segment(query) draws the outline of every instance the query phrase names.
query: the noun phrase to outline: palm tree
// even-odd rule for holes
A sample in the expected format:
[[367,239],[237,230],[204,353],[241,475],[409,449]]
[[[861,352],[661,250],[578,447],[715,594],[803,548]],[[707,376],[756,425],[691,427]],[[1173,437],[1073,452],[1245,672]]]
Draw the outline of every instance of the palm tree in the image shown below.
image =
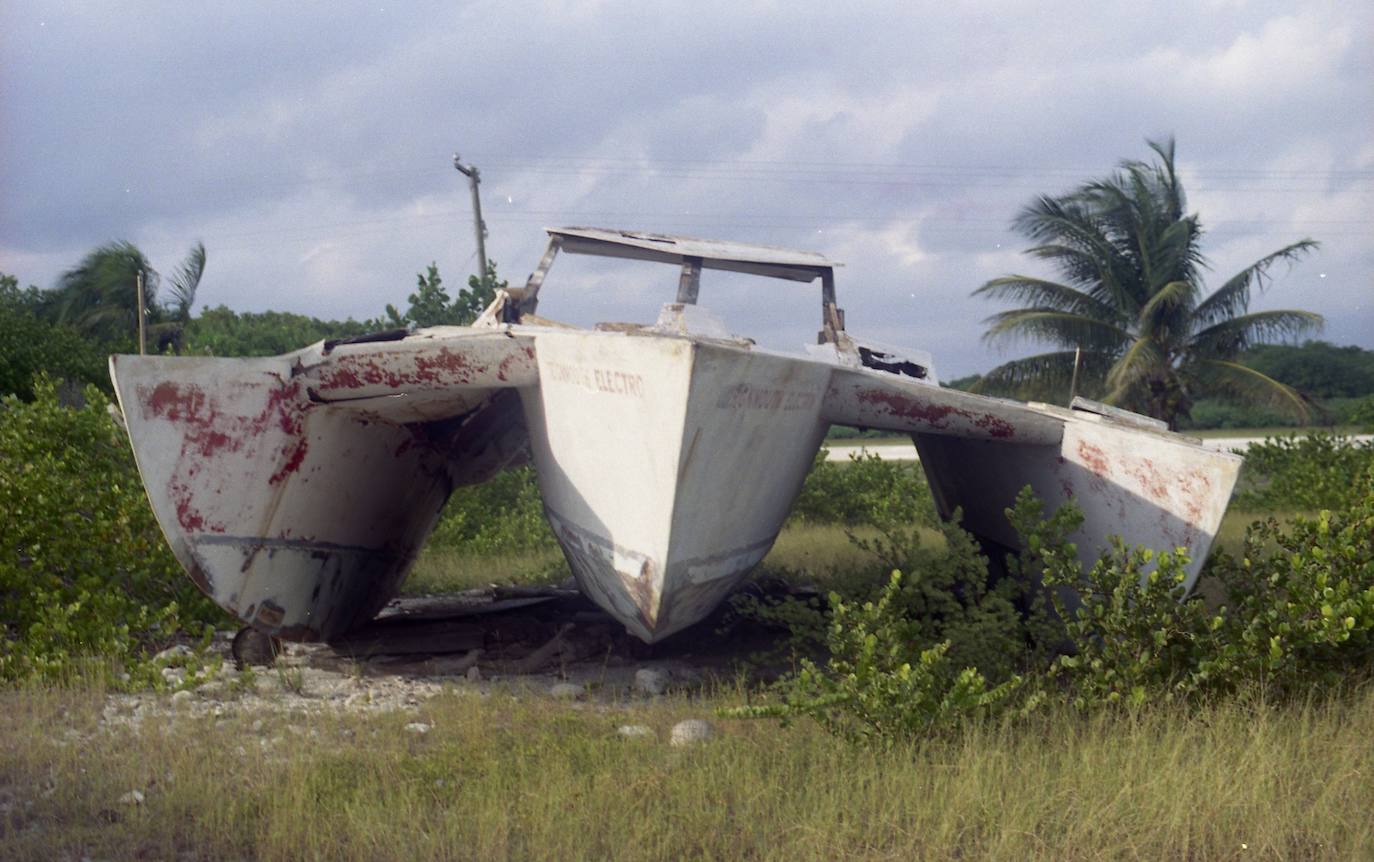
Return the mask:
[[169,347],[178,355],[184,350],[186,332],[191,320],[191,309],[194,304],[199,283],[203,275],[206,262],[206,252],[203,243],[198,241],[178,268],[168,277],[170,301],[163,304],[158,313],[163,319],[153,327],[157,342],[157,353]]
[[1005,363],[984,376],[974,388],[1043,397],[1068,390],[1080,350],[1079,387],[1115,404],[1174,423],[1189,414],[1194,398],[1213,397],[1276,407],[1305,420],[1309,416],[1306,400],[1293,389],[1238,362],[1237,355],[1253,345],[1319,330],[1324,320],[1317,314],[1299,310],[1248,311],[1253,289],[1268,287],[1271,267],[1280,260],[1296,261],[1320,245],[1306,238],[1264,256],[1205,296],[1200,273],[1207,266],[1200,249],[1202,230],[1197,214],[1185,214],[1185,193],[1175,169],[1173,140],[1148,143],[1158,162],[1125,161],[1113,176],[1089,182],[1061,197],[1041,196],[1022,211],[1012,224],[1036,244],[1026,253],[1050,263],[1062,273],[1060,282],[1018,274],[992,279],[973,294],[1025,304],[989,317],[986,339],[994,341],[1027,337],[1062,349]]
[[141,250],[128,241],[116,241],[101,246],[88,253],[77,266],[62,275],[51,301],[57,322],[68,324],[111,349],[125,349],[138,332],[137,275],[143,273],[144,313],[152,339],[151,350],[160,353],[169,347],[179,354],[184,347],[185,331],[189,323],[197,289],[204,272],[206,253],[202,243],[198,241],[175,272],[168,277],[170,301],[160,305],[156,300],[161,278]]
[[145,314],[152,314],[159,278],[140,249],[126,241],[106,243],[88,253],[77,266],[61,276],[52,301],[57,322],[70,325],[85,334],[109,345],[129,344],[137,332],[138,318],[137,276],[140,272],[144,274],[143,286]]

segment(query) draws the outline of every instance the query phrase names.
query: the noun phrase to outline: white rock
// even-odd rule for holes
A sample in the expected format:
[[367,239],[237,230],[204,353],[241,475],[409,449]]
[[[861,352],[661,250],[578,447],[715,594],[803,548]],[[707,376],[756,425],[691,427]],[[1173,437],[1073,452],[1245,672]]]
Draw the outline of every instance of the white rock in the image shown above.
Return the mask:
[[404,727],[406,731],[422,735],[427,733],[432,729],[432,725],[419,722],[411,722]]
[[141,805],[145,799],[144,794],[140,791],[135,789],[123,794],[119,799],[120,803],[132,805]]
[[650,727],[643,725],[623,725],[617,728],[617,734],[626,738],[646,738],[653,737],[654,733]]
[[670,744],[674,746],[685,746],[703,742],[710,739],[714,736],[714,729],[707,721],[698,719],[688,719],[674,725],[671,731]]
[[193,651],[187,646],[183,644],[178,644],[161,651],[155,655],[153,659],[155,662],[168,663],[178,658],[190,657]]
[[187,690],[182,690],[172,694],[170,701],[173,707],[178,707],[190,701],[193,696],[191,691]]
[[658,668],[642,668],[636,671],[634,678],[634,688],[644,694],[652,696],[661,695],[667,690],[669,682],[669,675]]
[[475,682],[481,681],[482,675],[480,668],[474,665],[467,670],[466,674],[466,678],[468,681]]
[[164,680],[170,684],[174,685],[178,685],[184,681],[185,675],[184,671],[180,668],[175,668],[169,667],[161,669],[161,674]]
[[549,689],[549,693],[552,697],[560,699],[573,700],[579,699],[584,695],[586,690],[583,686],[576,684],[567,682],[555,684]]

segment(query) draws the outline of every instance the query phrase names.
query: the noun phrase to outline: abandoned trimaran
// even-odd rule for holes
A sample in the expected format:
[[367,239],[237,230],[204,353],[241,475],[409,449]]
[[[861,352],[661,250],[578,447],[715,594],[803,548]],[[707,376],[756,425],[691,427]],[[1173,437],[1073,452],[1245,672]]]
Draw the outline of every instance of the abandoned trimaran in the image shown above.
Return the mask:
[[[1087,516],[1077,538],[1084,559],[1093,559],[1112,533],[1157,548],[1188,548],[1193,580],[1226,508],[1241,459],[1204,448],[1147,418],[1080,400],[1072,409],[984,397],[939,387],[926,354],[877,346],[847,332],[834,292],[833,263],[818,254],[635,232],[568,228],[551,230],[547,252],[523,288],[503,291],[471,327],[438,327],[322,342],[274,359],[112,356],[111,371],[143,481],[170,546],[193,580],[223,608],[265,634],[293,640],[334,640],[367,622],[397,592],[451,492],[532,459],[550,524],[582,591],[641,639],[654,642],[704,618],[770,550],[831,423],[911,434],[942,515],[962,507],[964,526],[994,549],[1017,544],[1002,511],[1027,483],[1051,506],[1074,498]],[[681,267],[677,295],[653,325],[602,324],[588,331],[534,316],[541,286],[558,251],[669,263]],[[822,329],[806,355],[783,355],[731,334],[695,304],[702,269],[821,283]]]

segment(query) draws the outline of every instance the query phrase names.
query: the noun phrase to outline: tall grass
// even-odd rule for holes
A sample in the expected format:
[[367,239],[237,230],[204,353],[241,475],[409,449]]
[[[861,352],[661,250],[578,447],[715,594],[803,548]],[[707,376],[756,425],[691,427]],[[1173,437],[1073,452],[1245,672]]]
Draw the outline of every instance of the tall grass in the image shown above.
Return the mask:
[[[720,737],[695,749],[675,749],[664,744],[672,722],[739,698],[727,691],[699,700],[598,708],[456,690],[420,707],[419,714],[276,716],[254,731],[252,715],[148,720],[141,732],[99,730],[99,693],[8,693],[0,696],[0,796],[10,807],[0,818],[0,856],[14,860],[63,858],[330,859],[1010,859],[1368,859],[1374,838],[1374,692],[1280,707],[1255,696],[1190,710],[1161,706],[1086,716],[1055,708],[1020,724],[986,724],[884,750],[852,750],[807,724],[781,732],[771,723],[720,722]],[[657,739],[633,741],[614,734],[626,720],[651,725]],[[117,801],[132,788],[146,793],[142,806]],[[422,736],[403,729],[418,718],[434,727]]]

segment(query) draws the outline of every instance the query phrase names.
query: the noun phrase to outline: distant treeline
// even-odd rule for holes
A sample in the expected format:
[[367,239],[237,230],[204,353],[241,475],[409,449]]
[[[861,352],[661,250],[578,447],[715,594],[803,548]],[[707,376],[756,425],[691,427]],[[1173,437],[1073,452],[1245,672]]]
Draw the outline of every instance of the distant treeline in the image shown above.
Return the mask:
[[[390,327],[455,322],[470,318],[487,293],[465,289],[450,301],[434,268],[417,278],[417,290],[404,314],[391,307],[375,319],[324,320],[306,315],[279,311],[239,312],[222,305],[203,309],[185,322],[178,345],[183,355],[266,356],[292,351],[324,339],[343,338]],[[55,290],[20,289],[14,276],[0,274],[0,394],[15,394],[26,400],[32,397],[33,374],[41,372],[78,386],[90,383],[110,392],[106,361],[108,354],[137,350],[132,331],[84,328],[77,321],[63,318]],[[1312,402],[1319,425],[1347,425],[1361,404],[1374,396],[1374,350],[1308,340],[1300,345],[1262,345],[1242,355],[1242,363],[1298,390]],[[1260,406],[1242,407],[1203,398],[1193,405],[1190,417],[1180,424],[1185,429],[1216,429],[1294,425],[1293,419]],[[966,389],[978,382],[979,374],[948,381],[951,388]],[[163,341],[162,350],[171,353],[172,343]]]
[[[1374,351],[1355,346],[1341,346],[1318,340],[1308,340],[1299,345],[1261,345],[1241,354],[1241,363],[1297,390],[1312,403],[1316,425],[1350,424],[1363,403],[1374,396]],[[1262,406],[1240,406],[1211,399],[1200,399],[1192,406],[1189,417],[1180,422],[1180,428],[1193,430],[1293,426],[1297,424],[1291,417]],[[948,387],[968,390],[982,378],[976,374],[948,381]],[[1058,400],[1067,404],[1069,394],[1065,391]],[[996,393],[1015,397],[1017,392]]]

